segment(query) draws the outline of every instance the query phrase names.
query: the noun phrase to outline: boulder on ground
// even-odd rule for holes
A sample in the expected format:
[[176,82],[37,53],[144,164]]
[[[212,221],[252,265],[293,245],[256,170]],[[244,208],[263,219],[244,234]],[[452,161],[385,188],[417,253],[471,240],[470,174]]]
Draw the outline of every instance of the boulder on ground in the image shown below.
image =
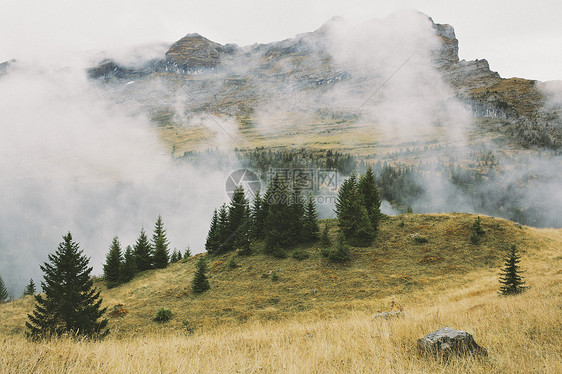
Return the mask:
[[425,353],[429,353],[446,356],[453,354],[463,354],[487,356],[487,351],[476,343],[472,335],[465,331],[456,330],[450,327],[445,327],[433,332],[418,340],[417,343],[418,348]]

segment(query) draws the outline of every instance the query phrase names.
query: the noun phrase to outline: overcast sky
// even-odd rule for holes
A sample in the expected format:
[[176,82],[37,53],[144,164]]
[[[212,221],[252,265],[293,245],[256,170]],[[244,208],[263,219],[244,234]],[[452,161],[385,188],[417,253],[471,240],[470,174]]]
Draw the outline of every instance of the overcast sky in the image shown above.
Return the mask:
[[279,40],[304,32],[312,31],[336,14],[356,23],[375,18],[381,18],[396,10],[409,9],[420,10],[433,18],[435,22],[453,24],[460,43],[460,59],[486,58],[490,63],[491,69],[497,71],[504,77],[516,76],[541,80],[562,79],[562,21],[562,0],[529,1],[515,0],[483,1],[418,0],[388,1],[360,0],[314,0],[228,0],[97,0],[93,1],[71,0],[0,0],[0,62],[13,58],[43,60],[55,59],[73,51],[122,50],[134,45],[155,42],[173,42],[188,33],[197,32],[220,43],[236,43],[242,45]]

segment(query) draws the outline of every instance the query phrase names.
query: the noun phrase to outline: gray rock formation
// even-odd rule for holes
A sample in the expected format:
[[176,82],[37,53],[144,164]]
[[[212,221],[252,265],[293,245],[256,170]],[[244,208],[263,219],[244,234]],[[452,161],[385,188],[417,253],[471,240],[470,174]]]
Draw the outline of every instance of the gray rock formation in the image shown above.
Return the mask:
[[[113,81],[146,78],[147,87],[150,79],[158,81],[157,87],[166,87],[167,92],[160,92],[159,96],[146,100],[162,109],[167,105],[162,98],[174,96],[178,86],[182,86],[181,92],[189,92],[191,110],[240,116],[251,116],[261,106],[288,104],[278,112],[300,112],[307,116],[316,115],[321,111],[331,111],[326,118],[352,122],[355,112],[350,108],[359,104],[351,104],[343,108],[336,108],[341,102],[323,102],[338,95],[323,95],[333,89],[351,92],[353,97],[367,97],[388,73],[376,71],[376,62],[369,63],[374,57],[361,52],[369,48],[369,27],[361,29],[361,33],[348,33],[344,22],[336,17],[315,31],[277,42],[240,47],[230,44],[222,45],[197,34],[189,34],[172,45],[161,59],[151,61],[140,67],[127,67],[108,60],[88,70],[89,78]],[[557,149],[562,143],[562,128],[559,114],[550,111],[544,114],[540,112],[545,100],[535,81],[515,78],[503,79],[498,73],[491,70],[486,60],[460,61],[458,55],[459,44],[452,26],[445,24],[435,24],[431,18],[419,13],[418,20],[428,21],[437,39],[438,45],[431,44],[432,64],[451,88],[451,92],[472,111],[473,117],[489,131],[500,131],[526,147],[536,146]],[[347,45],[364,46],[355,50],[359,59],[366,58],[365,63],[371,70],[358,70],[352,61],[338,59],[344,52],[334,52],[333,29],[339,30],[337,41],[339,47]],[[372,20],[368,26],[389,25],[388,20]],[[299,95],[308,97],[307,101],[294,101]],[[126,92],[128,98],[132,92]]]
[[16,61],[14,59],[0,63],[0,77],[7,74],[9,70]]
[[447,356],[453,354],[463,354],[487,356],[487,351],[476,343],[472,335],[465,331],[456,330],[450,327],[444,327],[429,334],[422,338],[418,339],[417,343],[418,349],[425,353]]

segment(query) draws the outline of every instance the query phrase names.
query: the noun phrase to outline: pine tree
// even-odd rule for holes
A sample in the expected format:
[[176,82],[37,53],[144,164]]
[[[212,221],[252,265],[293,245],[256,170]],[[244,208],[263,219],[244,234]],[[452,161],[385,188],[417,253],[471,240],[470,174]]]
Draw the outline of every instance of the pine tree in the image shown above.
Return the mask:
[[471,230],[476,234],[480,236],[484,235],[485,233],[485,231],[482,226],[480,216],[477,216],[477,218],[473,223],[471,227]]
[[293,242],[292,230],[293,226],[290,220],[291,215],[289,202],[290,198],[287,186],[275,177],[270,184],[266,193],[266,199],[268,202],[268,212],[265,220],[264,231],[266,242],[265,251],[277,257],[284,257],[284,253],[283,249],[291,245]]
[[44,292],[35,296],[36,303],[34,311],[28,315],[29,321],[26,322],[27,336],[33,339],[39,339],[44,337],[59,336],[65,333],[90,337],[102,337],[108,334],[107,319],[100,319],[106,311],[106,308],[101,308],[102,301],[99,291],[94,288],[93,280],[90,276],[92,268],[88,267],[89,259],[85,256],[77,243],[72,240],[72,236],[69,232],[63,239],[55,253],[48,256],[49,260],[39,267],[44,273],[44,281],[40,283]]
[[347,210],[347,204],[354,189],[356,189],[356,179],[354,174],[347,179],[343,182],[339,188],[338,195],[335,205],[335,212],[338,218],[343,217],[348,214]]
[[363,198],[364,205],[370,220],[373,230],[377,231],[379,223],[381,214],[380,209],[381,202],[378,189],[376,183],[374,174],[371,168],[369,167],[365,174],[361,176],[359,180],[358,187],[359,191]]
[[256,201],[254,201],[253,213],[254,229],[254,237],[258,239],[265,239],[266,235],[265,225],[268,213],[269,213],[270,207],[272,201],[271,190],[269,185],[264,195],[260,198],[259,205],[256,205]]
[[192,291],[197,294],[202,293],[210,289],[209,281],[206,275],[207,268],[206,266],[206,262],[202,257],[196,264],[196,272],[193,279],[192,284]]
[[23,296],[32,295],[34,295],[36,292],[36,287],[34,282],[32,278],[31,278],[29,282],[26,286],[23,293]]
[[288,202],[289,205],[287,210],[288,216],[286,219],[288,220],[290,225],[288,241],[289,245],[295,244],[299,242],[305,242],[303,235],[304,228],[305,204],[303,197],[299,189],[296,188],[291,191],[290,195],[290,199]]
[[365,209],[363,198],[359,191],[355,177],[353,176],[344,181],[340,189],[336,203],[336,211],[338,219],[338,223],[341,232],[349,244],[357,246],[367,246],[372,242],[373,236],[373,229],[366,208]]
[[128,282],[132,280],[136,274],[137,270],[135,257],[134,252],[130,245],[127,247],[123,257],[123,260],[121,270],[121,278],[122,282]]
[[520,266],[518,265],[520,261],[520,257],[517,248],[513,244],[509,251],[504,263],[504,267],[501,272],[499,281],[502,285],[499,292],[503,295],[510,295],[517,294],[521,292],[525,289],[523,277],[519,274],[521,274]]
[[354,235],[348,239],[350,244],[355,246],[364,247],[369,245],[373,242],[374,233],[367,210],[363,206],[359,206],[359,211],[356,229]]
[[192,255],[189,245],[184,252],[183,259],[189,259]]
[[9,295],[3,280],[1,276],[0,277],[0,304],[5,303],[8,298]]
[[228,247],[226,244],[229,239],[230,234],[229,231],[229,213],[226,204],[223,204],[220,208],[218,213],[217,232],[217,246],[216,253],[220,253],[225,252]]
[[153,267],[157,269],[161,269],[167,267],[169,260],[168,242],[166,237],[166,233],[161,216],[158,216],[155,226],[152,240],[153,250]]
[[106,261],[104,265],[103,264],[105,282],[108,288],[112,288],[118,286],[121,282],[121,269],[123,261],[121,251],[121,246],[117,236],[115,236],[112,241],[108,254],[106,256]]
[[311,194],[309,194],[308,199],[305,210],[303,222],[302,237],[304,242],[312,242],[318,239],[318,235],[320,230],[318,224],[318,214],[316,208],[316,204]]
[[174,248],[174,249],[170,258],[170,263],[175,263],[181,260],[182,258],[181,252]]
[[331,241],[329,236],[328,225],[326,224],[325,223],[324,228],[321,238],[321,245],[325,248],[331,246]]
[[250,214],[252,222],[252,227],[251,234],[253,238],[259,239],[263,238],[264,223],[267,212],[263,210],[264,200],[258,191],[254,197],[252,205]]
[[228,213],[228,231],[229,235],[227,241],[223,244],[221,252],[225,252],[231,250],[239,248],[246,249],[249,247],[250,233],[249,235],[250,223],[250,215],[248,202],[245,196],[244,190],[242,185],[239,185],[234,191]]
[[134,246],[134,255],[136,266],[138,271],[143,271],[147,270],[152,269],[152,249],[145,232],[142,227],[140,234]]
[[219,239],[219,224],[218,219],[219,219],[217,210],[215,209],[213,213],[209,230],[206,240],[205,245],[206,250],[209,254],[213,254],[217,253],[220,244]]
[[477,218],[472,225],[471,228],[470,242],[476,245],[480,244],[482,236],[486,233],[482,226],[480,217],[478,216]]

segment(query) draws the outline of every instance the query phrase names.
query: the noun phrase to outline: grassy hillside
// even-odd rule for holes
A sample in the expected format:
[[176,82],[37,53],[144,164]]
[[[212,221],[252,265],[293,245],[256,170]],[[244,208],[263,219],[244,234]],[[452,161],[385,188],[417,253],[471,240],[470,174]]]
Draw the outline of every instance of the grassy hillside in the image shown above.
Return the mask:
[[[523,227],[502,219],[483,217],[482,222],[486,233],[480,245],[469,244],[469,229],[476,216],[465,214],[410,214],[386,219],[373,247],[352,249],[353,261],[348,265],[331,265],[320,255],[318,245],[305,249],[311,257],[301,261],[291,258],[278,260],[258,254],[250,257],[235,257],[236,268],[227,265],[233,254],[209,258],[211,290],[202,296],[191,295],[190,283],[194,270],[194,258],[163,270],[146,272],[128,284],[108,291],[100,284],[104,303],[109,307],[122,303],[129,313],[110,319],[111,337],[100,343],[85,342],[75,343],[62,339],[53,344],[29,343],[22,337],[22,325],[34,302],[28,298],[0,306],[0,337],[5,348],[0,354],[1,372],[30,372],[40,368],[46,373],[83,371],[112,372],[432,372],[444,370],[444,364],[416,356],[415,340],[440,327],[448,326],[473,332],[477,341],[489,350],[491,358],[484,360],[452,360],[446,372],[561,372],[559,358],[562,353],[561,266],[562,230],[542,230]],[[522,251],[522,263],[530,289],[515,297],[497,297],[499,267],[507,246],[515,243]],[[403,309],[405,318],[385,321],[372,319],[374,312]],[[166,324],[153,323],[152,318],[160,307],[172,309],[173,319]],[[428,238],[428,243],[417,243],[412,234]],[[327,221],[333,238],[336,230],[335,221]],[[188,320],[195,333],[186,332],[183,320]],[[278,280],[273,282],[271,271],[277,272]]]

